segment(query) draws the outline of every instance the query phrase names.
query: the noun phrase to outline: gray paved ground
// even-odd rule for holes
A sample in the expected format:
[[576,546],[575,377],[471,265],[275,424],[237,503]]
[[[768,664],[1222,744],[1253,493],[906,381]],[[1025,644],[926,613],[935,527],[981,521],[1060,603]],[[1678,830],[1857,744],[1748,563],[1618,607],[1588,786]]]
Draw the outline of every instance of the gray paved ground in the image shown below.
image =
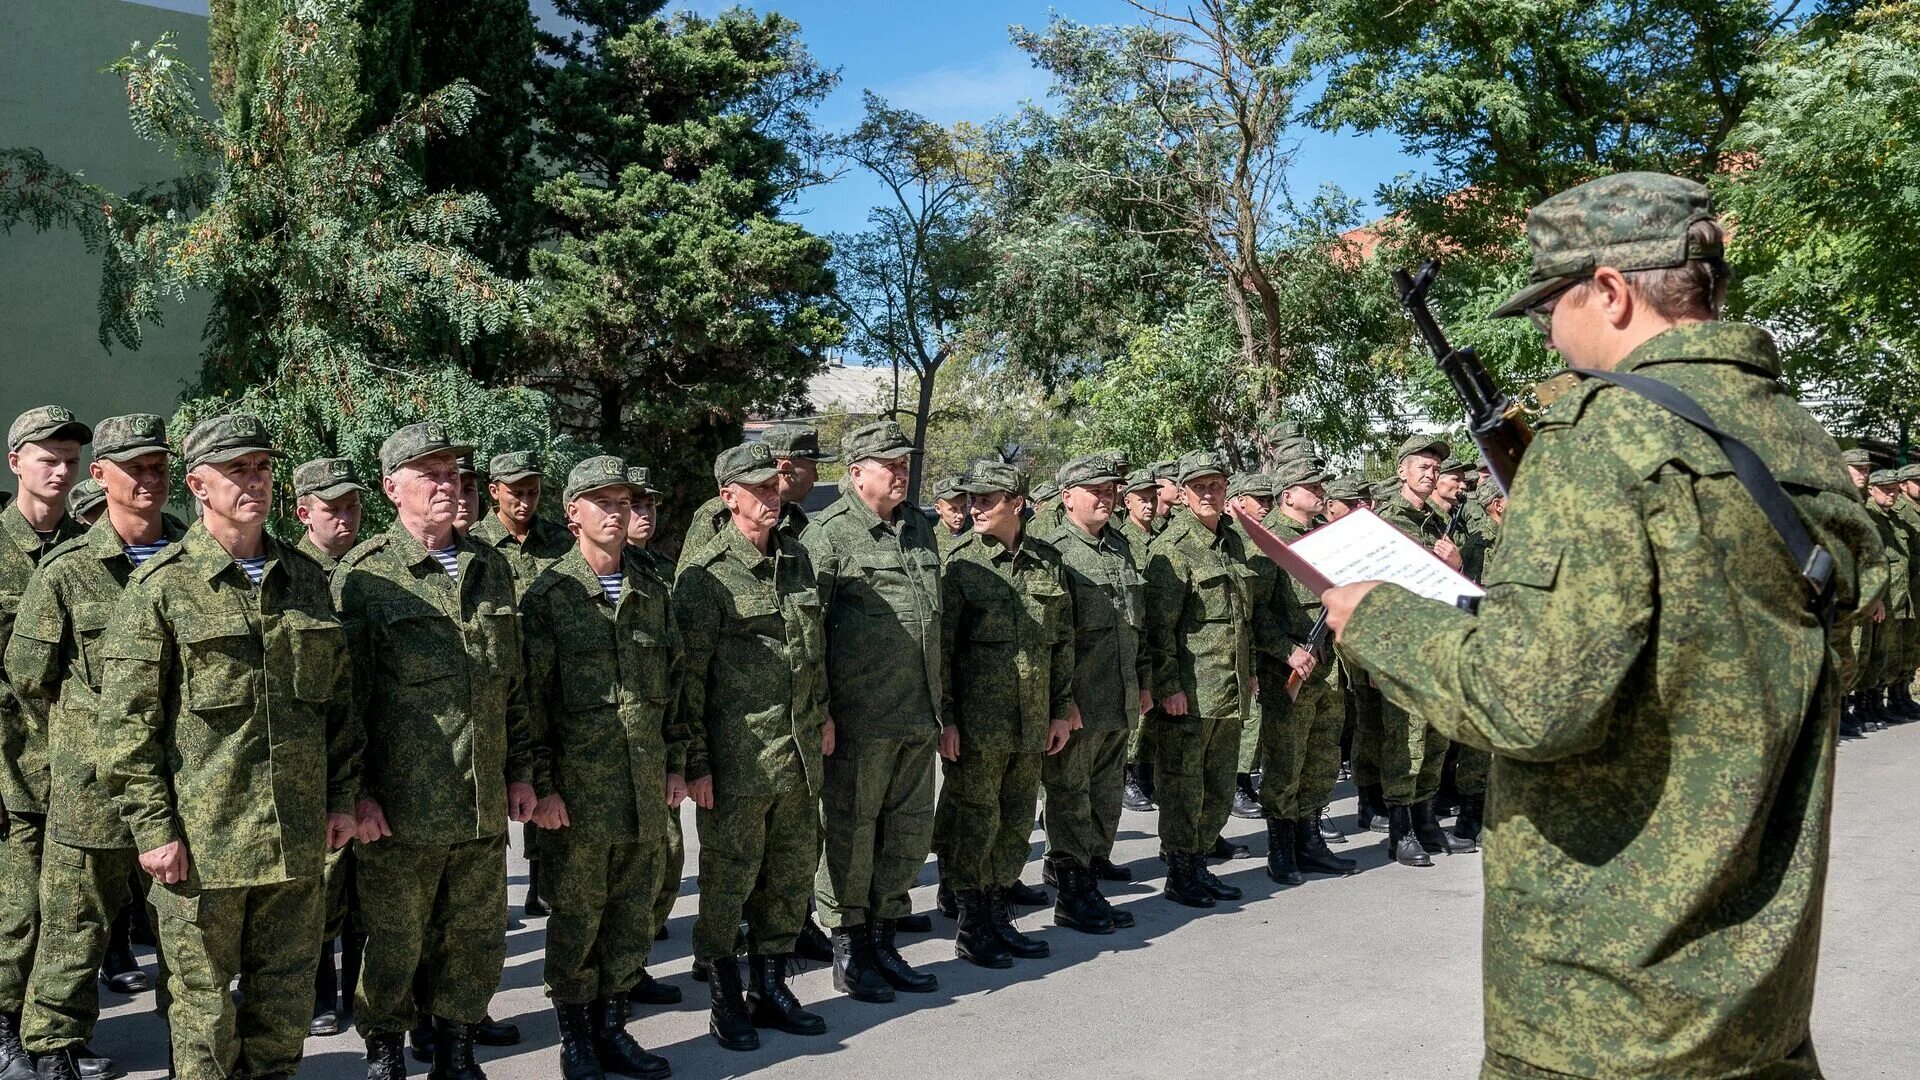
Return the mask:
[[[762,1071],[779,1078],[914,1076],[1019,1078],[1303,1075],[1325,1080],[1391,1077],[1431,1080],[1475,1076],[1479,1047],[1478,945],[1480,857],[1440,857],[1430,871],[1386,866],[1377,836],[1364,836],[1341,849],[1362,859],[1363,874],[1276,892],[1254,858],[1222,867],[1223,876],[1247,890],[1247,901],[1198,916],[1157,897],[1150,882],[1111,893],[1139,919],[1135,929],[1099,939],[1052,928],[1047,912],[1025,916],[1020,925],[1052,943],[1053,958],[988,973],[953,958],[950,922],[905,944],[907,958],[940,976],[940,992],[883,1006],[856,1004],[833,995],[826,971],[808,971],[794,981],[799,996],[826,1016],[831,1032],[811,1040],[765,1032],[761,1051],[741,1055],[720,1050],[705,1034],[704,987],[689,978],[688,938],[695,906],[690,879],[654,963],[655,973],[687,993],[685,1005],[641,1014],[631,1028],[646,1046],[668,1056],[680,1078],[724,1077]],[[1920,787],[1920,724],[1843,746],[1820,989],[1813,1025],[1829,1077],[1912,1077],[1919,1058],[1920,921],[1913,912],[1920,871],[1920,834],[1905,825],[1907,802]],[[511,934],[509,961],[494,1015],[519,1022],[527,1039],[517,1052],[487,1051],[482,1060],[494,1080],[557,1077],[553,1024],[540,991],[541,919]],[[96,1043],[143,1078],[159,1076],[166,1057],[148,993],[112,1009]],[[350,1034],[310,1041],[302,1076],[335,1080],[362,1075],[361,1044]],[[1152,815],[1126,815],[1119,855],[1143,872],[1157,873]],[[1231,832],[1264,851],[1256,822],[1234,821]],[[932,907],[931,865],[915,898],[922,911]],[[1353,800],[1345,789],[1335,809],[1350,826]],[[525,867],[515,864],[512,895],[517,906]]]

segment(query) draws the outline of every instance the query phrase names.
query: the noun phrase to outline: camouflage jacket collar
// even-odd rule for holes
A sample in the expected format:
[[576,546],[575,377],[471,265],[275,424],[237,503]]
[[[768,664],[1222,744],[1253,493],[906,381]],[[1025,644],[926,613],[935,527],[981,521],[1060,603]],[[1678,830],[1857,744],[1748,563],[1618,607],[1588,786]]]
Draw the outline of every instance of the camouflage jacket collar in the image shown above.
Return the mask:
[[[756,570],[764,564],[771,564],[771,555],[762,552],[729,520],[720,533],[717,542],[712,545],[711,551],[715,555],[740,564],[751,570]],[[781,547],[781,526],[777,525],[769,535],[769,543],[773,552],[779,552]]]
[[1226,535],[1231,532],[1229,514],[1223,514],[1218,523],[1218,527],[1210,531],[1185,507],[1177,507],[1169,517],[1169,523],[1157,539],[1163,539],[1169,542],[1176,541],[1186,534],[1191,534],[1202,544],[1210,548],[1218,548]]
[[[570,578],[589,601],[606,602],[605,591],[598,576],[588,565],[578,543],[552,564],[548,571],[559,576]],[[622,595],[630,591],[636,567],[633,561],[622,556],[621,575],[623,580]]]
[[[506,544],[521,546],[539,546],[547,541],[558,542],[558,534],[551,535],[558,526],[537,514],[533,519],[524,541],[514,536],[500,519],[497,512],[490,512],[469,531],[473,537],[496,547]],[[571,543],[570,532],[565,538]]]
[[[390,528],[386,545],[401,564],[410,568],[430,567],[434,573],[445,574],[444,569],[423,544],[410,533],[397,519]],[[474,559],[474,541],[455,532],[451,533],[451,547],[457,552],[460,580],[463,585],[468,576],[469,563]]]
[[303,533],[300,539],[295,545],[296,549],[314,560],[324,569],[331,571],[339,561],[334,557],[329,555],[316,544],[312,540],[309,534]]
[[898,505],[888,519],[883,520],[855,491],[850,489],[840,496],[846,507],[845,513],[855,518],[867,532],[877,535],[881,530],[891,534],[904,531],[905,515],[909,512],[917,512],[904,501]]
[[0,512],[0,533],[30,558],[36,560],[57,545],[82,534],[84,527],[70,516],[64,516],[48,538],[43,540],[39,533],[26,521],[16,502],[9,502]]
[[1778,379],[1783,371],[1778,350],[1770,334],[1760,327],[1743,323],[1714,321],[1681,325],[1654,336],[1632,351],[1618,366],[1618,371],[1629,372],[1654,364],[1685,361],[1714,361],[1735,363],[1752,369],[1770,378]]
[[991,534],[976,530],[974,541],[986,555],[988,561],[998,563],[1018,560],[1022,555],[1030,550],[1034,539],[1023,526],[1020,534],[1012,545],[1003,544]]
[[[179,561],[193,568],[207,581],[211,582],[229,570],[251,589],[252,583],[230,554],[211,534],[202,522],[196,521],[174,545],[180,550]],[[262,536],[262,552],[266,560],[261,582],[261,588],[272,578],[285,553],[283,546],[268,532]]]
[[1052,541],[1056,547],[1069,540],[1099,552],[1113,552],[1118,548],[1113,539],[1118,535],[1115,526],[1111,521],[1096,535],[1090,535],[1069,519],[1063,516],[1060,529],[1053,536]]
[[[110,519],[103,514],[102,518],[84,534],[86,549],[93,557],[103,562],[127,556],[125,542],[112,525]],[[162,535],[169,545],[179,543],[188,531],[185,525],[171,515],[163,513],[161,517]]]
[[1378,516],[1388,517],[1388,511],[1393,511],[1416,520],[1424,521],[1428,518],[1435,515],[1435,511],[1424,502],[1416,502],[1407,498],[1404,487],[1396,489],[1387,499],[1377,501],[1374,511]]

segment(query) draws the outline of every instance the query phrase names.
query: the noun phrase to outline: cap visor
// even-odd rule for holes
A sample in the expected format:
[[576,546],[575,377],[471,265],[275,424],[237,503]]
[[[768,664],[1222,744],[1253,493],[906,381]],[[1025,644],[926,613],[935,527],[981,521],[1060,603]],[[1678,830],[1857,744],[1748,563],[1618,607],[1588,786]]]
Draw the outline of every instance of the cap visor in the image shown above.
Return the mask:
[[89,426],[78,421],[69,421],[46,428],[31,430],[25,433],[12,445],[15,450],[29,443],[70,439],[85,445],[92,442],[92,431]]
[[802,458],[821,463],[829,463],[838,461],[838,455],[815,450],[817,451],[794,451],[782,452],[776,451],[774,455],[775,459]]
[[156,453],[171,454],[169,446],[162,445],[146,445],[131,447],[107,453],[95,453],[95,460],[107,460],[119,463]]
[[735,484],[749,486],[761,484],[773,478],[779,474],[778,467],[763,467],[754,469],[728,480],[726,484]]
[[1516,317],[1523,314],[1530,307],[1561,286],[1566,279],[1556,277],[1528,285],[1492,311],[1489,317],[1498,318]]
[[1123,483],[1123,479],[1117,476],[1109,475],[1101,475],[1078,480],[1064,486],[1067,488],[1099,486],[1099,485]]
[[394,463],[387,471],[389,475],[399,468],[427,457],[443,453],[449,453],[456,457],[470,457],[474,451],[474,447],[462,444],[455,444],[427,450]]
[[312,496],[328,501],[338,498],[350,492],[356,492],[366,493],[368,489],[360,484],[352,482],[344,482],[302,493],[301,497]]
[[202,464],[217,464],[229,462],[252,453],[264,452],[275,458],[286,458],[287,452],[267,446],[244,446],[224,449],[203,455],[190,464],[194,466]]
[[849,463],[856,463],[863,460],[874,460],[891,461],[896,460],[919,453],[920,451],[911,447],[898,447],[866,453],[854,459]]
[[1177,482],[1181,486],[1186,486],[1195,481],[1211,476],[1226,478],[1227,474],[1220,470],[1210,470],[1180,477]]
[[494,482],[511,483],[526,477],[544,475],[538,470],[526,469],[496,474],[489,479]]
[[982,495],[1000,493],[1013,494],[1012,488],[986,483],[968,483],[960,487],[958,493],[969,495]]

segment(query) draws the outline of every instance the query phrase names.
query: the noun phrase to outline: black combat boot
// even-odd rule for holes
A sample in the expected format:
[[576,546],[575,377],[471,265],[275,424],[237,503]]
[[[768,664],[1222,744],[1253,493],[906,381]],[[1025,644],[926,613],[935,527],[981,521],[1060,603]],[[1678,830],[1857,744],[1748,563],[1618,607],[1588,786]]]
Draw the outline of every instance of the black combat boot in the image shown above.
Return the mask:
[[1295,853],[1295,822],[1290,819],[1269,818],[1266,822],[1268,845],[1266,871],[1271,880],[1282,886],[1300,885],[1304,880],[1296,864]]
[[1870,688],[1863,696],[1864,706],[1862,717],[1865,726],[1868,731],[1884,730],[1888,725],[1890,717],[1885,701],[1888,690],[1886,686]]
[[832,943],[810,912],[803,923],[796,941],[795,954],[801,959],[816,963],[831,963],[834,958]]
[[[1207,857],[1215,860],[1226,861],[1249,857],[1250,851],[1247,845],[1229,841],[1222,835],[1216,839],[1212,848]],[[1206,860],[1202,859],[1202,869]]]
[[1390,832],[1390,808],[1385,801],[1381,785],[1376,783],[1359,788],[1357,818],[1357,826],[1360,831]]
[[1333,855],[1313,818],[1305,818],[1294,821],[1294,846],[1295,864],[1300,871],[1346,876],[1355,873],[1357,869],[1356,861]]
[[1429,800],[1414,804],[1411,809],[1413,816],[1413,829],[1419,843],[1429,854],[1442,853],[1450,854],[1477,851],[1477,844],[1456,837],[1448,833],[1440,826]]
[[756,1028],[765,1027],[791,1034],[807,1036],[823,1034],[828,1028],[823,1018],[804,1009],[800,1004],[785,981],[787,956],[779,954],[749,954],[749,967],[751,982],[745,993],[751,1022]]
[[1147,812],[1156,809],[1155,804],[1146,792],[1141,781],[1141,770],[1150,769],[1150,765],[1125,765],[1122,804],[1125,809],[1136,812]]
[[407,1071],[403,1049],[403,1036],[398,1033],[372,1036],[366,1039],[367,1080],[407,1080]]
[[1839,721],[1838,734],[1840,738],[1859,738],[1865,734],[1859,719],[1859,695],[1850,694],[1843,698],[1841,713]]
[[[61,1049],[50,1053],[38,1056],[33,1068],[26,1071],[23,1075],[41,1080],[80,1080],[77,1064],[72,1049]],[[24,1064],[24,1058],[16,1059]]]
[[1115,864],[1109,857],[1098,856],[1093,859],[1089,869],[1093,877],[1098,881],[1121,882],[1130,882],[1134,880],[1134,874],[1130,868]]
[[1250,773],[1238,773],[1236,777],[1235,789],[1230,814],[1235,817],[1246,819],[1257,819],[1263,816],[1256,794],[1253,789]]
[[[436,1053],[435,1033],[432,1016],[417,1005],[422,998],[416,996],[416,1008],[414,1025],[408,1034],[411,1056],[417,1061],[432,1064]],[[419,994],[419,984],[416,983],[416,995]]]
[[1089,873],[1070,858],[1048,860],[1047,866],[1054,868],[1057,884],[1057,898],[1054,908],[1054,921],[1056,925],[1086,933],[1100,935],[1113,933],[1116,926],[1099,901],[1099,896]]
[[436,1015],[433,1019],[434,1050],[433,1062],[428,1074],[429,1080],[486,1080],[485,1075],[474,1058],[474,1025]]
[[72,1049],[73,1064],[80,1080],[101,1080],[118,1074],[119,1071],[113,1059],[105,1057],[84,1044]]
[[605,1075],[594,1048],[595,1019],[590,1003],[574,1004],[555,1004],[560,1042],[560,1059],[563,1080],[605,1080]]
[[1027,936],[1013,925],[1013,908],[1009,900],[1007,887],[999,886],[986,889],[991,922],[1000,939],[1014,957],[1022,959],[1037,959],[1049,956],[1051,952],[1049,943]]
[[34,1065],[20,1041],[20,1013],[0,1013],[0,1078],[7,1080],[22,1080],[33,1075]]
[[1203,859],[1199,854],[1182,854],[1168,851],[1165,855],[1169,870],[1163,895],[1185,906],[1200,908],[1211,908],[1217,905],[1215,899],[1201,882],[1196,871]]
[[[330,940],[322,943],[315,975],[313,1009],[309,1026],[309,1035],[325,1037],[339,1034],[341,1027],[338,1012],[339,985],[334,953],[334,942]],[[103,973],[109,965],[103,963]]]
[[107,948],[103,958],[101,972],[106,986],[117,993],[129,995],[150,989],[150,981],[133,954],[130,933],[131,916],[130,905],[123,906],[110,925]]
[[1130,913],[1115,907],[1111,903],[1097,887],[1097,883],[1090,875],[1086,895],[1090,902],[1098,906],[1113,923],[1116,928],[1123,929],[1135,926],[1135,917]]
[[1203,888],[1216,900],[1239,900],[1242,896],[1242,890],[1235,886],[1228,885],[1213,873],[1207,864],[1205,859],[1197,861],[1196,874]]
[[919,972],[906,962],[899,952],[895,942],[897,927],[893,919],[876,919],[869,924],[873,963],[885,981],[897,991],[913,993],[930,993],[938,988],[937,976]]
[[895,920],[896,928],[899,932],[912,933],[928,933],[933,930],[932,916],[925,913],[910,913]]
[[1485,800],[1485,794],[1462,796],[1462,806],[1452,831],[1456,838],[1474,845],[1472,850],[1478,850],[1482,831]]
[[744,1000],[739,964],[714,964],[709,985],[711,1004],[709,1030],[716,1042],[726,1049],[736,1051],[758,1050],[760,1042]]
[[1051,904],[1053,898],[1042,888],[1016,880],[1011,884],[1003,887],[1008,901],[1012,904],[1023,907],[1039,907]]
[[832,942],[833,955],[832,980],[836,989],[857,1001],[876,1003],[892,1002],[895,998],[894,990],[875,967],[872,940],[867,925],[841,926],[833,931]]
[[986,896],[980,889],[968,889],[957,892],[958,924],[955,947],[957,956],[981,967],[1000,969],[1012,967],[1012,956],[994,928]]
[[1889,694],[1890,710],[1896,718],[1896,722],[1909,722],[1920,718],[1920,702],[1916,702],[1912,696],[1910,686],[1905,683],[1895,684]]
[[530,859],[528,863],[528,881],[526,898],[523,903],[523,915],[527,917],[537,917],[550,915],[550,909],[543,897],[541,889],[541,870],[542,860]]
[[662,1006],[680,1004],[683,1000],[683,994],[680,988],[661,983],[643,968],[639,979],[629,991],[628,997],[631,1003],[655,1006]]
[[597,998],[592,1007],[597,1020],[593,1043],[595,1054],[603,1071],[642,1080],[662,1080],[671,1075],[671,1068],[666,1059],[645,1050],[627,1030],[628,1008],[624,997]]
[[1332,844],[1343,844],[1348,842],[1348,836],[1333,823],[1327,808],[1322,806],[1315,816],[1317,830],[1325,843]]
[[1429,867],[1433,865],[1430,857],[1413,832],[1413,812],[1410,806],[1391,806],[1388,811],[1389,819],[1388,846],[1392,857],[1403,866]]

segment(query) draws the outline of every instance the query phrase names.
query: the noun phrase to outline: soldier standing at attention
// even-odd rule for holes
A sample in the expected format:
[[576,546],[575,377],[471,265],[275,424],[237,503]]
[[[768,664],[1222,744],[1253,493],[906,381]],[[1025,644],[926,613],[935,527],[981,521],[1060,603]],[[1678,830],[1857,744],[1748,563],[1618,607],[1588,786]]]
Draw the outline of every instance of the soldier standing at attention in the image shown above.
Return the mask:
[[[40,876],[49,784],[46,733],[5,686],[0,686],[0,1072],[6,1080],[19,1080],[30,1073],[32,1064],[20,1044],[19,1024],[38,936]],[[17,479],[18,498],[0,509],[0,650],[4,649],[12,632],[15,611],[38,562],[55,547],[81,534],[82,528],[67,512],[66,495],[80,476],[79,451],[92,438],[91,430],[60,405],[30,409],[15,419],[9,430],[7,462]]]
[[[1472,467],[1451,455],[1443,461],[1430,502],[1461,557],[1461,573],[1476,584],[1484,581],[1484,570],[1492,542],[1484,509],[1469,494],[1466,481]],[[1467,850],[1477,849],[1481,831],[1490,755],[1470,746],[1450,744],[1446,754],[1441,787],[1450,791],[1449,804],[1457,800],[1458,812],[1452,834],[1455,839],[1468,845]]]
[[[1142,582],[1148,554],[1148,546],[1157,531],[1160,513],[1158,487],[1153,468],[1133,470],[1127,477],[1123,491],[1126,513],[1115,526],[1125,540]],[[1148,700],[1148,712],[1131,725],[1126,751],[1122,805],[1127,810],[1146,813],[1155,809],[1152,797],[1154,783],[1151,733],[1153,729],[1150,676],[1140,684]],[[1138,646],[1144,663],[1149,664],[1146,647],[1143,621]],[[1142,591],[1139,617],[1144,620],[1144,595]]]
[[[825,1020],[803,1009],[785,983],[786,966],[807,916],[807,896],[818,865],[823,751],[833,751],[827,704],[824,625],[811,558],[798,539],[779,527],[783,507],[776,462],[765,443],[747,443],[718,455],[713,474],[731,522],[677,578],[673,603],[685,645],[681,705],[685,734],[683,770],[699,810],[699,915],[693,931],[695,961],[709,967],[710,1033],[727,1050],[757,1049],[760,1026],[804,1036],[825,1033]],[[743,995],[734,942],[744,918],[751,980]]]
[[[1409,712],[1494,755],[1486,836],[1484,1077],[1763,1076],[1785,1080],[1821,1075],[1809,1034],[1830,828],[1838,686],[1823,603],[1715,439],[1638,392],[1589,377],[1558,399],[1541,419],[1515,481],[1509,519],[1477,615],[1374,582],[1333,589],[1323,598],[1341,645]],[[1533,282],[1494,313],[1530,316],[1572,368],[1636,374],[1690,395],[1722,430],[1746,442],[1779,480],[1793,513],[1832,558],[1831,613],[1846,623],[1885,587],[1876,534],[1843,469],[1837,445],[1781,384],[1779,353],[1763,328],[1717,322],[1729,275],[1706,187],[1664,174],[1630,173],[1599,179],[1548,199],[1528,215]]]
[[[152,887],[149,894],[168,971],[174,1076],[186,1080],[292,1076],[308,1030],[316,949],[325,921],[324,855],[352,838],[362,739],[351,712],[350,651],[329,599],[326,573],[310,559],[267,535],[275,453],[263,423],[248,414],[228,414],[201,421],[183,440],[187,487],[200,509],[200,521],[134,571],[114,609],[99,650],[104,662],[98,714],[112,725],[107,775]],[[239,978],[238,1004],[228,988]]]
[[[39,1075],[57,1080],[110,1075],[113,1064],[87,1048],[100,1013],[95,978],[108,952],[110,926],[123,906],[138,899],[131,888],[139,866],[133,840],[104,781],[103,733],[112,731],[98,714],[102,659],[98,647],[112,609],[137,565],[181,537],[186,527],[163,512],[171,488],[164,421],[157,415],[139,414],[104,419],[95,430],[93,476],[107,482],[110,523],[61,545],[43,557],[24,594],[7,648],[8,678],[22,708],[46,734],[50,760],[46,851],[40,886],[44,918],[21,1021],[21,1041],[38,1062]],[[145,974],[135,967],[136,990],[146,990]]]
[[941,526],[936,532],[940,552],[943,559],[966,534],[971,526],[967,495],[962,489],[967,477],[963,474],[943,477],[933,483],[932,490],[933,504]]
[[[1243,720],[1240,735],[1231,815],[1242,819],[1259,819],[1262,815],[1258,794],[1259,778],[1257,774],[1265,731],[1266,698],[1257,694],[1253,706]],[[1263,472],[1237,473],[1227,482],[1227,510],[1243,512],[1256,521],[1264,520],[1272,509],[1274,492],[1271,478]],[[1262,609],[1273,599],[1282,574],[1277,566],[1253,548],[1230,511],[1224,516],[1227,526],[1240,533],[1241,544],[1249,553],[1249,565],[1256,575],[1251,587],[1256,610]],[[1281,424],[1274,431],[1283,432],[1295,425]],[[1265,661],[1265,657],[1256,655],[1256,669]],[[1256,634],[1257,654],[1264,639]],[[1309,451],[1290,443],[1304,453]]]
[[[1892,671],[1886,697],[1886,711],[1895,723],[1920,719],[1920,705],[1911,697],[1911,686],[1920,662],[1920,623],[1908,634]],[[1893,511],[1894,515],[1905,527],[1916,552],[1920,550],[1920,463],[1910,463],[1895,471],[1898,494]],[[1909,592],[1920,590],[1920,565],[1910,560]]]
[[[782,503],[779,527],[796,539],[810,523],[802,505],[817,483],[819,463],[838,461],[837,456],[820,451],[817,430],[807,425],[780,422],[767,429],[761,440],[768,448],[780,472],[779,487]],[[679,566],[685,567],[701,554],[708,543],[731,527],[731,517],[722,499],[717,495],[696,508],[681,550]]]
[[543,483],[541,454],[533,450],[497,454],[489,461],[488,493],[494,502],[494,511],[473,527],[473,537],[498,549],[511,568],[520,593],[548,566],[574,548],[573,540],[566,527],[538,515]]
[[1154,522],[1152,530],[1156,536],[1167,527],[1172,518],[1173,511],[1183,504],[1183,497],[1178,479],[1179,460],[1164,460],[1151,463],[1149,470],[1154,480],[1156,493]]
[[826,756],[822,792],[824,855],[816,881],[816,905],[833,938],[834,985],[858,1001],[890,1001],[897,991],[924,993],[937,989],[937,978],[909,967],[893,943],[898,918],[910,912],[909,891],[930,848],[933,822],[935,746],[942,726],[943,656],[940,617],[940,560],[930,521],[905,501],[912,445],[894,421],[859,426],[842,438],[848,490],[814,520],[802,539],[813,559],[825,612],[833,751]]
[[427,999],[416,1003],[433,1017],[434,1077],[479,1080],[483,1075],[473,1060],[474,1026],[483,1021],[505,959],[505,821],[527,821],[534,808],[532,737],[526,716],[522,636],[514,583],[506,562],[453,530],[460,485],[458,458],[472,449],[452,442],[443,423],[425,422],[402,427],[380,447],[384,492],[398,510],[393,528],[354,547],[334,570],[333,593],[354,650],[354,704],[366,734],[365,793],[358,806],[357,882],[368,938],[356,1005],[356,1024],[367,1043],[370,1080],[400,1080],[406,1075],[400,1044],[413,1014],[416,969]]
[[668,810],[686,797],[685,784],[668,770],[667,722],[673,707],[676,656],[680,645],[670,609],[670,586],[627,555],[627,530],[633,494],[622,459],[602,455],[582,461],[569,472],[563,493],[564,509],[578,545],[536,577],[521,600],[526,640],[529,726],[535,731],[534,785],[539,801],[533,815],[543,832],[553,910],[547,928],[544,982],[558,1014],[563,1076],[570,1080],[595,1080],[606,1071],[646,1078],[666,1077],[671,1070],[664,1059],[645,1052],[626,1030],[628,992],[640,979],[653,933],[653,909],[665,846]]
[[1897,513],[1900,500],[1898,470],[1886,469],[1871,472],[1868,483],[1866,507],[1881,542],[1889,572],[1889,583],[1883,597],[1884,618],[1875,626],[1870,654],[1862,658],[1861,685],[1866,687],[1863,717],[1878,727],[1900,720],[1885,704],[1890,685],[1899,680],[1898,667],[1916,622],[1916,606],[1911,585],[1917,537],[1904,526]]
[[1179,480],[1184,506],[1152,544],[1146,576],[1148,644],[1153,666],[1153,685],[1161,717],[1157,746],[1161,837],[1169,871],[1165,894],[1180,904],[1203,908],[1240,897],[1242,891],[1221,881],[1207,868],[1206,859],[1219,848],[1232,803],[1239,736],[1254,693],[1252,578],[1240,532],[1224,526],[1226,473],[1209,452],[1199,451],[1180,458]]
[[106,495],[100,484],[90,477],[82,479],[69,490],[66,501],[69,514],[83,528],[93,525],[104,512],[106,507]]
[[471,454],[458,457],[458,467],[460,479],[460,496],[453,527],[457,535],[468,536],[473,526],[480,518],[483,512],[481,504],[479,476]]

